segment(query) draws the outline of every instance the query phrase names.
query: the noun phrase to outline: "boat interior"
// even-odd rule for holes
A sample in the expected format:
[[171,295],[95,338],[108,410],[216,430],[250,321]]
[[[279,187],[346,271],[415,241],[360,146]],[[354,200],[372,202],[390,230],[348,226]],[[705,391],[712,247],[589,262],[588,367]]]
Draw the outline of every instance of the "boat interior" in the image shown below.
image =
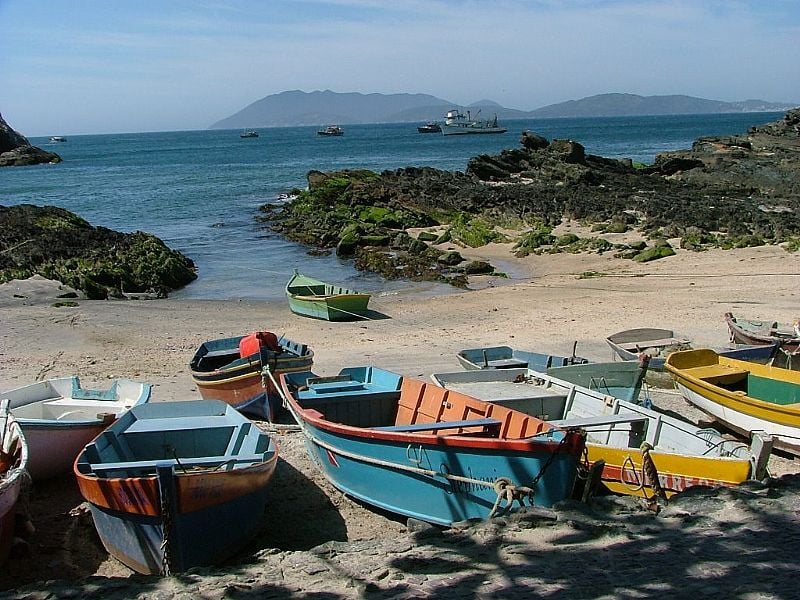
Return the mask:
[[[260,362],[260,354],[247,357],[241,357],[238,345],[227,346],[215,349],[212,347],[194,359],[189,367],[195,372],[207,372],[234,369],[241,366],[248,366],[253,362]],[[294,358],[300,356],[305,356],[310,352],[307,345],[283,339],[279,341],[282,350],[278,354],[265,348],[261,350],[271,359]]]
[[359,367],[343,370],[338,376],[320,378],[309,372],[282,374],[297,403],[308,415],[334,423],[388,432],[491,437],[503,439],[522,439],[549,432],[554,428],[537,418],[503,406],[489,403],[415,379],[408,378],[373,367]]
[[[85,448],[77,463],[79,472],[104,477],[132,477],[153,475],[159,466],[172,466],[178,471],[203,470],[230,470],[264,461],[274,449],[270,437],[261,431],[250,421],[230,418],[226,413],[189,415],[174,414],[155,415],[140,419],[130,412],[122,416],[116,426],[106,430]],[[138,408],[149,408],[156,405],[146,405]]]
[[15,416],[19,419],[45,420],[66,422],[85,421],[99,421],[113,422],[118,414],[129,408],[131,404],[120,401],[90,400],[57,397],[52,399],[27,404],[14,409]]

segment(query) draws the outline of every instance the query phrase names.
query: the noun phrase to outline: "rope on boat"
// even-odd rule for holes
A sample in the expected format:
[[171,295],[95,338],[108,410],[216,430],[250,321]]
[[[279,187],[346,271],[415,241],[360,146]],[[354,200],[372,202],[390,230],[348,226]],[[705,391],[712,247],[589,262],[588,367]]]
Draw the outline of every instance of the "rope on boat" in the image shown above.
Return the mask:
[[497,498],[487,518],[491,518],[497,514],[498,508],[504,498],[508,504],[502,509],[502,514],[510,510],[515,500],[519,502],[521,506],[525,506],[524,500],[527,496],[532,506],[537,485],[567,439],[566,434],[561,440],[557,449],[551,453],[538,473],[534,478],[529,486],[515,486],[509,477],[499,477],[491,482],[469,477],[382,460],[365,456],[344,450],[321,440],[312,434],[307,428],[286,397],[271,371],[267,368],[265,372],[279,393],[285,406],[289,411],[308,440],[320,447],[346,458],[368,464],[427,476],[433,478],[440,477],[450,481],[469,484],[494,489],[497,494]]

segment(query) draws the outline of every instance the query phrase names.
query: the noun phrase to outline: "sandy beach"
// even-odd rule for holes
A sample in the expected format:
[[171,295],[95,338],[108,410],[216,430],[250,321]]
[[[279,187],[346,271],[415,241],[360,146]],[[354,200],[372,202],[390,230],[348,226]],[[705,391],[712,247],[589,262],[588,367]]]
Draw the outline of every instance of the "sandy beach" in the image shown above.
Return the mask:
[[[443,534],[439,529],[408,533],[405,519],[377,513],[342,496],[316,473],[306,457],[299,433],[276,432],[282,458],[274,482],[265,530],[232,565],[168,579],[138,577],[104,553],[71,478],[34,485],[30,499],[36,530],[25,554],[12,557],[0,570],[0,588],[11,597],[41,597],[70,590],[80,597],[261,597],[303,597],[313,593],[328,598],[373,597],[537,597],[650,597],[690,590],[747,598],[786,597],[778,584],[792,572],[785,563],[799,550],[797,486],[785,485],[777,495],[754,491],[708,493],[705,509],[671,507],[659,517],[639,514],[632,499],[613,499],[615,519],[604,521],[577,508],[554,517],[550,513]],[[569,354],[576,341],[578,354],[594,360],[611,360],[605,336],[632,327],[664,327],[692,340],[695,346],[723,346],[729,341],[723,313],[788,322],[799,315],[800,262],[778,246],[694,253],[677,249],[677,256],[643,264],[599,254],[512,257],[508,246],[498,245],[471,251],[459,249],[466,257],[487,258],[512,277],[474,279],[475,290],[435,296],[423,293],[373,296],[371,320],[333,324],[292,315],[284,302],[145,300],[115,301],[77,301],[77,306],[53,306],[60,289],[46,281],[11,282],[0,287],[0,390],[18,387],[42,378],[78,374],[85,386],[105,386],[110,378],[129,378],[154,383],[153,401],[199,398],[186,366],[197,346],[206,340],[266,329],[310,345],[315,353],[315,372],[330,375],[345,366],[372,364],[407,375],[427,378],[433,372],[460,371],[455,352],[468,347],[503,344],[546,353]],[[703,417],[672,390],[654,390],[655,405],[697,422]],[[757,571],[731,576],[737,566],[753,564],[748,555],[768,546],[783,555],[771,563],[759,553]],[[769,468],[776,477],[800,471],[798,461],[774,456]],[[670,554],[675,568],[652,566]],[[451,566],[433,569],[430,561]]]

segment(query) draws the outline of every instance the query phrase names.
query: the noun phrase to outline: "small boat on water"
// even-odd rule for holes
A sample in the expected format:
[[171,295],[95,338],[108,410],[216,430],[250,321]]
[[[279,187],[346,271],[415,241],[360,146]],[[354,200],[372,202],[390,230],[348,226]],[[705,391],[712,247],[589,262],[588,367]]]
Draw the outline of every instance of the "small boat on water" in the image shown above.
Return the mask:
[[709,348],[672,353],[667,359],[666,368],[686,400],[727,427],[749,438],[755,432],[764,432],[775,439],[775,447],[800,456],[800,372],[721,356]]
[[[687,339],[676,337],[672,330],[656,328],[637,328],[619,332],[608,336],[606,340],[616,356],[626,361],[635,360],[643,353],[650,357],[650,370],[663,371],[666,358],[671,352],[691,349],[691,342]],[[738,344],[731,348],[722,348],[716,351],[723,355],[743,360],[765,363],[775,356],[775,343],[766,345]]]
[[17,506],[27,474],[28,456],[28,447],[22,430],[12,413],[8,409],[8,403],[4,400],[0,405],[0,566],[8,558],[13,541]]
[[81,494],[89,504],[96,529],[107,551],[131,569],[144,574],[168,574],[186,571],[193,567],[219,563],[240,550],[256,533],[265,511],[267,487],[277,464],[277,449],[272,439],[236,410],[221,401],[153,402],[134,407],[87,446],[75,462],[74,471]]
[[253,130],[245,130],[240,134],[240,138],[257,138],[259,137],[259,133],[257,131]]
[[61,136],[51,136],[50,138],[50,142],[53,143],[59,143],[66,142],[68,138]]
[[344,132],[340,126],[334,125],[329,125],[324,128],[317,131],[317,134],[321,136],[342,136]]
[[[586,446],[590,463],[604,462],[601,478],[604,485],[612,492],[651,499],[658,494],[646,462],[651,462],[654,467],[658,484],[666,497],[694,486],[736,485],[753,478],[763,478],[771,447],[769,437],[755,439],[751,448],[737,441],[727,439],[712,429],[705,429],[638,404],[546,374],[526,369],[505,369],[433,374],[432,379],[440,386],[529,414],[562,428],[581,428],[587,432]],[[637,386],[641,385],[647,365],[641,365]]]
[[733,342],[743,344],[770,345],[779,344],[781,350],[788,354],[796,353],[800,347],[800,318],[791,324],[768,320],[748,320],[735,317],[732,313],[728,312],[724,316]]
[[529,368],[539,371],[545,371],[551,367],[588,363],[587,359],[575,356],[573,348],[573,355],[568,357],[544,354],[514,349],[509,346],[493,346],[461,350],[456,356],[463,368],[469,370],[484,369]]
[[313,363],[314,352],[307,346],[269,332],[263,331],[241,336],[217,339],[205,342],[196,350],[189,365],[192,377],[203,399],[222,400],[240,411],[261,418],[273,420],[277,406],[277,391],[269,380],[264,379],[263,368],[267,366],[275,373],[308,370]]
[[529,415],[374,367],[343,368],[336,377],[319,377],[310,372],[280,374],[279,380],[287,405],[304,432],[310,457],[336,488],[372,506],[442,526],[472,518],[484,519],[495,515],[508,497],[545,507],[571,496],[584,444],[582,432],[561,430]]
[[84,389],[77,375],[46,380],[0,393],[0,398],[9,400],[10,409],[23,431],[27,441],[30,456],[27,469],[34,481],[69,473],[75,459],[84,446],[125,412],[134,406],[148,403],[152,385],[123,379],[113,380],[109,388],[104,390]]
[[434,121],[430,121],[425,124],[417,127],[418,133],[441,133],[442,129],[440,125]]
[[459,109],[451,109],[446,114],[444,126],[441,131],[445,135],[484,134],[498,134],[505,133],[507,129],[498,125],[496,114],[493,119],[482,120],[477,120],[480,110],[476,114],[476,118],[473,119],[469,110],[465,116]]
[[295,314],[332,321],[346,321],[364,319],[368,310],[367,306],[370,299],[370,294],[360,293],[350,289],[334,285],[302,274],[296,268],[286,286],[285,291],[290,310]]

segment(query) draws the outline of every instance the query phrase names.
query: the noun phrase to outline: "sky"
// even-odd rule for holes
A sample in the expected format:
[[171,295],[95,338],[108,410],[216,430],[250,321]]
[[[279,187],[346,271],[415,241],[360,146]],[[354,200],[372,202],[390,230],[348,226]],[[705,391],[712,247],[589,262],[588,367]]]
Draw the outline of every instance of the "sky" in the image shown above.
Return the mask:
[[376,93],[425,93],[462,106],[487,98],[509,108],[531,110],[554,103],[611,92],[650,95],[681,94],[722,101],[755,99],[800,105],[800,0],[165,0],[0,0],[0,113],[13,128],[26,136],[203,129],[265,96],[289,90]]

